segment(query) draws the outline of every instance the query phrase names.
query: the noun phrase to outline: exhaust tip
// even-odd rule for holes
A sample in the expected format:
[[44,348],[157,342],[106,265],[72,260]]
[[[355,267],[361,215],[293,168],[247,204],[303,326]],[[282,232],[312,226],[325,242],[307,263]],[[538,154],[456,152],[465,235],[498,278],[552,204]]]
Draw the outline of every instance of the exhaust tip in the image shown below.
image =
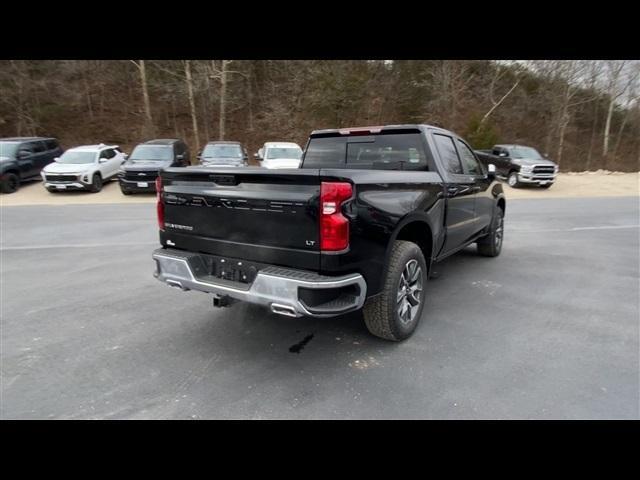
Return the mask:
[[181,290],[186,291],[190,290],[190,289],[183,286],[181,282],[175,280],[167,279],[165,281],[169,286],[181,289]]
[[271,311],[276,314],[292,317],[297,317],[296,310],[292,306],[279,304],[273,302],[270,307]]

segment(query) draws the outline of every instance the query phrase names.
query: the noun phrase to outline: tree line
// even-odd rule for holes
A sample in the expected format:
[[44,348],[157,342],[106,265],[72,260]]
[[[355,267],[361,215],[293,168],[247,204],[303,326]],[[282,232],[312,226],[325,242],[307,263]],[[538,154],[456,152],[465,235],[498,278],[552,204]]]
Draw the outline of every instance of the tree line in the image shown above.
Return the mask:
[[35,135],[55,136],[67,147],[85,143],[112,142],[129,149],[145,138],[174,137],[185,139],[193,151],[199,151],[207,140],[241,140],[253,153],[266,141],[293,141],[303,145],[311,129],[406,123],[429,123],[450,129],[466,138],[476,148],[488,148],[496,143],[520,143],[533,146],[557,162],[563,171],[601,170],[640,171],[640,61],[557,61],[403,60],[397,61],[257,60],[0,60],[0,137]]

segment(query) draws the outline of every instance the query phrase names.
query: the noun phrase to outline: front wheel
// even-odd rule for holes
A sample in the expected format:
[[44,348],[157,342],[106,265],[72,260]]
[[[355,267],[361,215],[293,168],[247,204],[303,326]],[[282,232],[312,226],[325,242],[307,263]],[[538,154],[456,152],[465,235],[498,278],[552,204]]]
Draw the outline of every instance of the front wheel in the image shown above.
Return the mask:
[[411,336],[415,330],[420,320],[425,300],[425,290],[428,273],[426,263],[421,250],[415,243],[404,241],[395,241],[392,248],[384,279],[382,292],[376,296],[368,300],[364,307],[363,312],[365,323],[370,333],[384,339],[394,341],[401,341]]
[[507,180],[508,185],[513,188],[517,188],[519,185],[518,176],[517,172],[511,172],[508,177]]
[[503,242],[504,228],[504,212],[501,207],[496,207],[494,213],[490,233],[486,236],[477,242],[478,253],[483,256],[492,257],[497,257],[500,253]]
[[13,193],[19,189],[20,181],[17,175],[13,173],[5,173],[0,184],[0,190],[4,193]]
[[93,176],[91,188],[91,192],[96,193],[101,191],[103,184],[102,178],[100,174],[98,173],[97,173]]

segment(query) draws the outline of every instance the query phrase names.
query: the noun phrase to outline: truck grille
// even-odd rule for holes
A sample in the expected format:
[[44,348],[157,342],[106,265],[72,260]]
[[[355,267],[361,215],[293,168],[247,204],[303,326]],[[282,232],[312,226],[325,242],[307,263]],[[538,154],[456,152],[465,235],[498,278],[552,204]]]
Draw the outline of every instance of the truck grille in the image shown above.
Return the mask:
[[46,180],[56,182],[56,181],[65,182],[70,182],[75,181],[77,180],[77,176],[73,175],[53,175],[47,174],[46,176]]
[[554,166],[534,166],[533,171],[534,174],[551,174],[555,173],[555,169]]
[[125,179],[130,181],[151,182],[155,181],[158,175],[158,171],[125,171]]

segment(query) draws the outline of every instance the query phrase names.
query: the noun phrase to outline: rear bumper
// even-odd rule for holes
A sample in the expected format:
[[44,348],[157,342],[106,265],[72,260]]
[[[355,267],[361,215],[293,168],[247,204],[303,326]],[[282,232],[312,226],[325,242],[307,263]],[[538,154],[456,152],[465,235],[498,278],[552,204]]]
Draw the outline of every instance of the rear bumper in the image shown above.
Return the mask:
[[[246,284],[228,281],[195,272],[205,272],[206,268],[201,254],[162,248],[155,251],[152,256],[156,263],[155,277],[168,285],[186,290],[194,290],[232,298],[238,300],[265,306],[275,313],[295,317],[307,316],[316,317],[331,317],[359,309],[363,306],[366,296],[366,282],[360,274],[351,274],[338,277],[324,276],[313,272],[270,266],[260,269],[251,283]],[[313,297],[322,299],[318,301],[310,301]]]

